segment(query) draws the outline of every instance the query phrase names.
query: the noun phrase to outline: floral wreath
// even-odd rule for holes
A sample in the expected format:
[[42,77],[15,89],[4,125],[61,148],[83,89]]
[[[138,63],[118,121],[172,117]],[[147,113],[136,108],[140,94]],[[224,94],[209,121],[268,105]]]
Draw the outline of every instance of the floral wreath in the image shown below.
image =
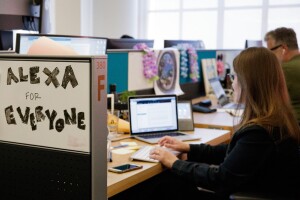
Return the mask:
[[199,72],[198,57],[197,53],[195,49],[192,45],[188,44],[179,44],[175,47],[180,51],[180,74],[183,78],[187,78],[188,76],[188,71],[190,79],[194,82],[197,82],[200,76],[199,77]]
[[140,50],[144,51],[143,52],[143,73],[145,78],[151,81],[159,80],[158,79],[158,74],[157,59],[154,51],[149,48],[145,43],[139,43],[135,45],[134,45],[133,49]]

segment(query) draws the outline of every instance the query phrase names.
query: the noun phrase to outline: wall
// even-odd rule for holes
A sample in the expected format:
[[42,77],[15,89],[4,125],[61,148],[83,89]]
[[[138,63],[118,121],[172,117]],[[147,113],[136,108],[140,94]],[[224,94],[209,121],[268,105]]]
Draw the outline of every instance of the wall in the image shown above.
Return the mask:
[[54,0],[52,12],[54,16],[53,28],[50,29],[52,33],[60,34],[83,35],[97,36],[113,38],[119,38],[122,34],[127,34],[132,36],[138,38],[138,0],[68,0]]
[[53,33],[59,34],[80,35],[81,33],[81,9],[80,4],[81,6],[81,0],[55,0],[54,7],[53,11],[55,16],[54,28],[55,32]]
[[100,36],[112,38],[119,38],[122,34],[127,34],[137,38],[138,34],[138,0],[93,0],[93,22],[94,20],[93,29],[93,34],[96,36]]

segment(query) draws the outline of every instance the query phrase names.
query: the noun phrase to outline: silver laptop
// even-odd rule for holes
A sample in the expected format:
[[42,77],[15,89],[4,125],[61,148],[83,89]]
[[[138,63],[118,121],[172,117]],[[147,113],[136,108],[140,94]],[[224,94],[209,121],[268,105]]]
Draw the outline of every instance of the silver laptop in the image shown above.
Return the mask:
[[178,101],[177,105],[178,113],[178,118],[179,130],[182,131],[193,131],[194,129],[194,125],[193,114],[191,101],[186,101],[180,100],[182,101]]
[[218,100],[218,102],[221,107],[222,108],[226,109],[230,109],[243,108],[243,106],[235,103],[234,102],[230,102],[229,98],[227,97],[223,88],[218,77],[213,78],[209,79],[210,84]]
[[158,95],[156,96],[135,96],[129,97],[128,103],[129,107],[130,130],[131,136],[142,141],[153,144],[157,143],[160,138],[167,135],[172,136],[184,141],[187,140],[196,140],[201,138],[191,134],[187,134],[179,131],[178,123],[177,102],[177,95]]

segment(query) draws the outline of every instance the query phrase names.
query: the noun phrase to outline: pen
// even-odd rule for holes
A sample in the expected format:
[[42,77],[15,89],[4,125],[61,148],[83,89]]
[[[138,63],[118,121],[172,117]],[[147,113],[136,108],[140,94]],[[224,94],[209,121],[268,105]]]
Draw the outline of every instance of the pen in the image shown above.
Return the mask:
[[122,144],[124,145],[119,145],[111,147],[114,149],[118,148],[127,147],[129,145],[127,144]]

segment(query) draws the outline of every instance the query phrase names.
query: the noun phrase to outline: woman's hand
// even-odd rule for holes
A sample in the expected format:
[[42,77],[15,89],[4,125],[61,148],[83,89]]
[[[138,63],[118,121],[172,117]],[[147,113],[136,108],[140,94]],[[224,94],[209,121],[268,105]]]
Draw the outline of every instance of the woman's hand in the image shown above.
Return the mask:
[[156,147],[150,151],[150,158],[160,161],[162,164],[168,168],[171,168],[174,162],[179,159],[173,154],[174,153],[168,151],[167,149],[160,147]]
[[161,147],[162,146],[173,149],[174,150],[185,153],[189,152],[190,148],[189,144],[181,141],[173,137],[168,136],[164,136],[166,137],[161,138],[158,143]]

